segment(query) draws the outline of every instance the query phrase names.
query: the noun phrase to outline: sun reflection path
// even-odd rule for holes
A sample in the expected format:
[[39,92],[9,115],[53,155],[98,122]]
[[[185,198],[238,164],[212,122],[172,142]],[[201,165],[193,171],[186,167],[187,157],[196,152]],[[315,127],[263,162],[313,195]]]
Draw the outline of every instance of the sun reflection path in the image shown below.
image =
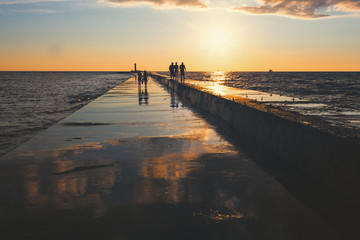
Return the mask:
[[224,83],[228,79],[226,71],[213,71],[210,75],[208,80],[204,81],[189,79],[185,80],[185,83],[192,85],[192,86],[201,87],[203,91],[211,92],[212,94],[221,96],[227,99],[235,101],[238,97],[238,100],[245,99],[251,100],[251,101],[270,105],[276,103],[293,103],[307,103],[307,100],[293,97],[276,94],[246,89],[243,89],[225,86]]
[[201,88],[201,90],[224,98],[233,101],[245,104],[246,102],[250,102],[263,105],[272,106],[279,106],[279,107],[291,104],[311,104],[312,102],[306,99],[298,98],[291,96],[287,96],[279,94],[265,92],[255,91],[257,90],[244,89],[226,86],[223,84],[227,81],[231,81],[231,72],[221,71],[215,71],[210,73],[210,75],[204,79],[200,80],[190,79],[186,79],[184,82],[189,85],[196,88]]
[[224,86],[222,85],[225,79],[225,72],[223,71],[216,71],[211,73],[210,79],[213,83],[213,90],[216,95],[225,95],[226,93]]

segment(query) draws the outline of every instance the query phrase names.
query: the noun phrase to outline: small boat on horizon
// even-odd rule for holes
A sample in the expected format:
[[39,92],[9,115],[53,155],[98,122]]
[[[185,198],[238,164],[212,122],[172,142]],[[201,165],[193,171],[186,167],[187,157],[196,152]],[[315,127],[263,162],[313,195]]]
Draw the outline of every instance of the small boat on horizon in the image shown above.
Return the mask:
[[271,69],[269,69],[269,72],[273,72],[273,70]]

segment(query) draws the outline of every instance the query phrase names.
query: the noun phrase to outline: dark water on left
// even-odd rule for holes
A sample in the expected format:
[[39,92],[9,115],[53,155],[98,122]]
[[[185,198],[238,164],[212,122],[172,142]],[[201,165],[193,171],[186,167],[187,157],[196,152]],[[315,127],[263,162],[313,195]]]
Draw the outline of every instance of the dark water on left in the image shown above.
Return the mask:
[[130,74],[122,74],[111,72],[0,72],[0,143],[0,157],[20,144],[29,139],[40,131],[45,129],[57,122],[117,85],[130,77]]

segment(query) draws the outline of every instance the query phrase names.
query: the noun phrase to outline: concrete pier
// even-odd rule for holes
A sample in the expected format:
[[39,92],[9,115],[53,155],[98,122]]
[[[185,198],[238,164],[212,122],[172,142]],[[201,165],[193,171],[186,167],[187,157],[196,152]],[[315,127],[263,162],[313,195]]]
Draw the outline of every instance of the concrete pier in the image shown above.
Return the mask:
[[[259,145],[248,143],[237,145],[215,126],[210,124],[202,114],[186,105],[190,103],[209,109],[211,113],[232,124],[245,124],[244,118],[264,128],[271,121],[278,125],[277,116],[264,115],[260,118],[254,110],[242,105],[238,116],[233,114],[234,102],[213,97],[192,87],[173,82],[160,80],[172,89],[165,89],[151,78],[146,86],[131,78],[6,155],[0,158],[0,239],[308,239],[346,239],[346,226],[338,225],[336,219],[338,215],[334,205],[318,207],[311,203],[325,198],[315,199],[316,192],[323,192],[320,188],[312,188],[312,181],[302,183],[301,191],[287,185],[294,175],[276,168],[277,173],[271,173],[256,162],[258,158],[271,162],[278,157]],[[251,123],[242,127],[247,128],[260,139],[270,137],[252,128]],[[289,129],[296,129],[295,125],[287,124],[281,132],[286,133]],[[277,145],[281,142],[280,135],[271,135]],[[322,213],[334,211],[335,219]],[[303,189],[314,191],[314,195],[310,196]]]

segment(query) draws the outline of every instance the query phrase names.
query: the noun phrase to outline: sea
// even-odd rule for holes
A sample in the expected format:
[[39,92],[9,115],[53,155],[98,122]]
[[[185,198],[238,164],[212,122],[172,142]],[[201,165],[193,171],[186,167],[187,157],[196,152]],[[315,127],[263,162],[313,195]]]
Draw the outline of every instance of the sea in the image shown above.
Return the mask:
[[208,81],[219,81],[224,85],[237,88],[248,89],[271,93],[281,94],[293,97],[308,99],[314,102],[327,104],[333,107],[334,111],[353,110],[360,110],[360,72],[226,72],[218,71],[216,72],[191,72],[187,74],[187,78]]
[[[0,157],[29,139],[98,97],[127,79],[132,75],[113,72],[0,72]],[[360,72],[232,72],[217,71],[213,72],[186,72],[186,78],[210,82],[216,82],[223,85],[241,89],[246,89],[282,95],[305,100],[307,104],[299,104],[295,107],[290,104],[281,107],[290,110],[295,110],[305,114],[325,117],[332,124],[357,131],[360,129]],[[158,72],[162,74],[168,74],[168,72]]]
[[113,72],[0,72],[0,157],[15,148],[22,143],[61,120],[124,81],[128,79],[132,75]]
[[[289,100],[279,101],[264,102],[264,104],[270,104],[284,110],[295,112],[315,118],[323,122],[334,130],[336,128],[338,133],[344,134],[353,138],[360,138],[360,72],[266,72],[235,72],[216,71],[212,72],[186,72],[186,78],[202,81],[208,84],[214,83],[235,88],[254,91],[271,96]],[[162,74],[168,74],[168,72],[162,72]],[[259,101],[262,99],[254,99]]]

